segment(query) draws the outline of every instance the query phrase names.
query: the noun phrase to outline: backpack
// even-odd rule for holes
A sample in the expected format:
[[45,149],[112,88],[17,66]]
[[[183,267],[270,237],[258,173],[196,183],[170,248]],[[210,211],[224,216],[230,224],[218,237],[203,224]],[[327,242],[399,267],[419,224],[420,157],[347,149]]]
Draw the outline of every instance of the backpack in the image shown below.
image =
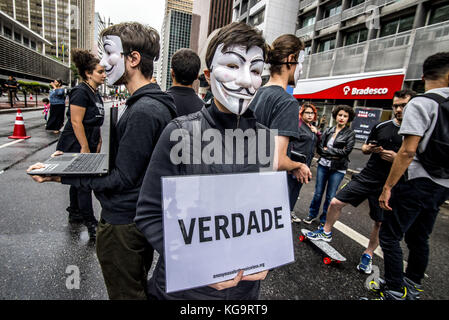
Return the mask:
[[447,179],[449,178],[449,98],[445,98],[435,93],[427,93],[429,94],[420,95],[420,97],[425,97],[433,100],[438,103],[438,112],[435,127],[432,133],[426,149],[422,152],[417,151],[417,157],[427,173],[433,177]]

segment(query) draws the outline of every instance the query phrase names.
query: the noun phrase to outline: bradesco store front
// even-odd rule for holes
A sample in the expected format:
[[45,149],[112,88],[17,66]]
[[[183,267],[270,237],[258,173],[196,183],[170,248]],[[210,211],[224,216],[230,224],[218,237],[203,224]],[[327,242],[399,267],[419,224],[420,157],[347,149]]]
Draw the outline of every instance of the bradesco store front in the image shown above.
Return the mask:
[[334,105],[346,104],[355,108],[356,116],[351,126],[356,133],[356,140],[365,141],[372,127],[376,122],[390,119],[392,116],[392,110],[391,108],[394,92],[401,90],[403,84],[405,73],[404,69],[391,70],[374,72],[321,78],[314,78],[299,80],[293,91],[293,95],[300,103],[309,102],[315,105],[318,110],[318,120],[317,125],[323,127],[331,126],[335,123],[331,113]]

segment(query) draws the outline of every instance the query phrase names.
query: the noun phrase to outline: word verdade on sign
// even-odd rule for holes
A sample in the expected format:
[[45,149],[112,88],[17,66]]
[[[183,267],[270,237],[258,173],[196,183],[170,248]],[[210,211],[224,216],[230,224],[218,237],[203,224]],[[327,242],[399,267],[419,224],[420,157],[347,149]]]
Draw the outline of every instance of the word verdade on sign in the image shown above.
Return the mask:
[[164,250],[166,269],[166,291],[173,292],[203,286],[232,279],[240,270],[244,270],[244,275],[260,272],[293,262],[294,256],[286,174],[285,172],[252,173],[166,177],[162,178],[163,194]]

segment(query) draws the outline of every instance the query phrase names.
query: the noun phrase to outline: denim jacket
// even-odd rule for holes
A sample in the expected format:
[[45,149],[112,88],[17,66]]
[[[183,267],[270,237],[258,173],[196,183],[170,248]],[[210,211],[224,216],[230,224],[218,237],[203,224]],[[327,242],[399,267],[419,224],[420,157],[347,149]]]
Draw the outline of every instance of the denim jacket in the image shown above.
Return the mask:
[[50,104],[58,105],[65,104],[65,89],[53,89],[55,90],[50,90],[50,97],[49,95]]

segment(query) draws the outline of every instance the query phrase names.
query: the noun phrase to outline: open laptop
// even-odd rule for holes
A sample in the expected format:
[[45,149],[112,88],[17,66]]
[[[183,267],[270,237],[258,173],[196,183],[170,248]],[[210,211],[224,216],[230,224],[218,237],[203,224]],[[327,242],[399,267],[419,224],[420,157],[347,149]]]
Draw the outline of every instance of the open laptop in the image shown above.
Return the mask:
[[64,153],[63,155],[48,159],[44,162],[45,168],[34,170],[28,173],[30,175],[61,176],[100,176],[105,175],[114,167],[113,163],[117,152],[116,148],[112,148],[115,144],[116,136],[115,131],[118,119],[118,107],[111,107],[110,110],[109,145],[109,155],[104,153],[88,153],[84,154],[76,153]]
[[58,176],[78,176],[95,175],[99,176],[107,174],[109,165],[108,162],[108,155],[104,153],[65,153],[63,154],[49,159],[44,162],[45,167],[40,169],[33,170],[27,173],[33,175]]

